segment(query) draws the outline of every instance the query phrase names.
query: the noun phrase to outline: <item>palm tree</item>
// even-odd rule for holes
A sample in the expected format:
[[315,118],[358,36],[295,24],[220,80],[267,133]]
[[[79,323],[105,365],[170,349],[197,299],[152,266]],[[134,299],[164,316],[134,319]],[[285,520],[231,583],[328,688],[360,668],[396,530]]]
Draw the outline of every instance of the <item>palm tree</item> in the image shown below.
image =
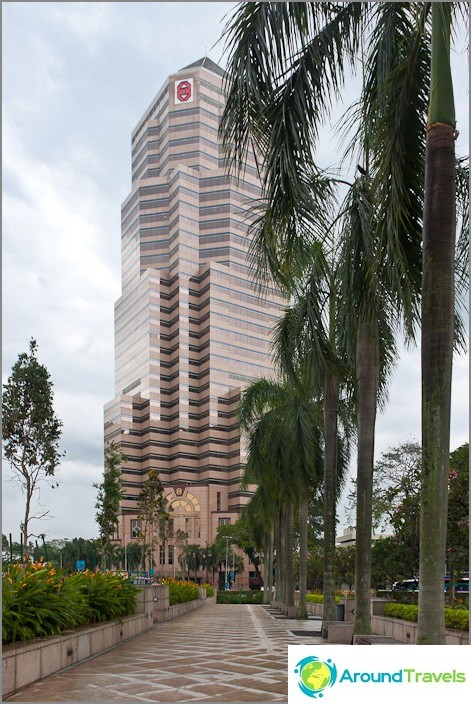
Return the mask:
[[455,167],[455,115],[450,60],[451,3],[432,3],[432,18],[431,88],[427,128],[425,167],[425,193],[423,235],[422,332],[422,434],[423,468],[421,492],[420,551],[419,564],[420,584],[417,644],[445,644],[444,599],[442,580],[446,561],[447,509],[450,442],[451,385],[454,325],[454,264],[456,221]]
[[[295,372],[294,360],[301,361],[312,383],[317,382],[319,394],[323,389],[324,419],[324,480],[323,484],[324,528],[324,571],[323,590],[324,594],[323,617],[324,621],[336,620],[335,589],[335,568],[336,504],[348,461],[349,442],[339,445],[338,424],[340,397],[340,382],[345,381],[346,366],[339,361],[338,348],[336,290],[336,267],[328,264],[322,247],[314,246],[312,252],[312,257],[309,271],[295,291],[293,302],[277,326],[275,341],[275,354],[282,370],[291,378]],[[348,455],[341,454],[342,462],[338,465],[338,452],[343,446]]]
[[258,484],[267,490],[279,505],[280,517],[278,563],[284,567],[283,601],[286,607],[294,607],[293,554],[293,504],[298,503],[300,514],[300,550],[299,605],[296,616],[300,618],[307,618],[306,603],[307,513],[309,492],[320,482],[322,464],[321,421],[319,403],[312,396],[312,389],[300,375],[295,383],[293,378],[286,381],[276,382],[264,379],[253,382],[244,392],[240,402],[239,415],[242,429],[249,435],[248,459],[245,472],[245,482]]
[[[369,633],[369,570],[368,555],[371,549],[370,496],[380,352],[383,341],[391,342],[395,326],[401,318],[410,337],[417,317],[421,275],[420,236],[422,209],[423,139],[420,135],[428,83],[429,3],[242,3],[225,31],[230,54],[227,77],[228,97],[221,127],[230,161],[238,166],[251,147],[259,159],[265,203],[254,234],[253,255],[258,276],[271,274],[285,287],[307,262],[310,247],[296,244],[317,236],[325,224],[320,216],[325,188],[313,158],[319,127],[327,116],[332,98],[339,96],[347,64],[353,67],[363,34],[370,29],[372,39],[365,65],[364,93],[359,107],[361,151],[366,157],[366,177],[371,179],[368,199],[376,217],[370,218],[371,234],[379,238],[369,267],[363,267],[362,285],[374,286],[373,310],[364,308],[369,299],[358,291],[355,338],[349,340],[357,362],[359,425],[358,469],[359,476],[359,537],[357,573],[358,600],[355,628]],[[385,340],[381,332],[380,321],[373,315],[381,283],[394,319]],[[367,180],[357,179],[357,196]],[[448,423],[446,409],[440,401],[444,423]],[[368,378],[360,371],[367,363]]]
[[246,507],[243,514],[249,527],[250,535],[258,551],[263,554],[263,560],[264,572],[263,579],[264,587],[263,604],[270,604],[273,597],[273,568],[274,546],[275,521],[278,514],[278,508],[266,486],[258,486],[249,503]]
[[200,546],[195,544],[189,544],[184,546],[180,558],[180,563],[183,569],[186,567],[188,579],[190,576],[190,571],[193,571],[195,580],[196,580],[196,574],[202,565],[203,559],[202,550]]

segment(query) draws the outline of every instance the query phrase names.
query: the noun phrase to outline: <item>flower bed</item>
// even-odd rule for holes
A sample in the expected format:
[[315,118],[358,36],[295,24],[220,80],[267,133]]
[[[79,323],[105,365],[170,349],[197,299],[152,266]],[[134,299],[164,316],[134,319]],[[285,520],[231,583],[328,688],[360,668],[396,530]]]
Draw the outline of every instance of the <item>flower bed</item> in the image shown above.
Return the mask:
[[59,634],[65,630],[100,622],[120,619],[135,612],[139,590],[125,577],[118,574],[85,572],[69,575],[62,570],[55,570],[49,563],[23,564],[14,563],[4,566],[2,574],[2,643],[10,643]]

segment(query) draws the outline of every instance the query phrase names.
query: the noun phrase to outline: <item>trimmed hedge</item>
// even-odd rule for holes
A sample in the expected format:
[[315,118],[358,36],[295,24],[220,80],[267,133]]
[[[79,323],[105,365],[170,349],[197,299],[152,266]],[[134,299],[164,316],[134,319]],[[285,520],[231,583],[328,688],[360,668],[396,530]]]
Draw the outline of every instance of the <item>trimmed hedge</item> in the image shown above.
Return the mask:
[[263,591],[248,591],[236,590],[232,591],[219,591],[217,594],[217,604],[238,604],[242,603],[259,604],[263,603]]
[[[322,604],[324,603],[324,598],[323,594],[307,594],[306,600],[311,603]],[[339,604],[340,598],[340,596],[336,595],[335,598],[335,602]]]
[[[389,603],[384,605],[384,615],[413,622],[418,622],[418,606],[410,604]],[[445,608],[445,628],[469,631],[469,611],[464,609]]]

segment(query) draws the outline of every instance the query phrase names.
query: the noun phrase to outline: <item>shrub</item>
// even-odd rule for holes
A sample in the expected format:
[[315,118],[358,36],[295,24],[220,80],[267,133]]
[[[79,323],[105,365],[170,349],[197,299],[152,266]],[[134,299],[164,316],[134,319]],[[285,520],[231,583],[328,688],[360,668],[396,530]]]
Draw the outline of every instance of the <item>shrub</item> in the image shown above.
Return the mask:
[[164,578],[161,583],[169,586],[169,601],[170,605],[196,600],[199,598],[198,585],[191,581],[179,580],[172,578]]
[[[418,606],[409,604],[389,603],[384,605],[384,615],[388,616],[414,622],[418,621]],[[446,628],[464,630],[469,631],[469,611],[462,609],[445,608],[445,624]]]
[[48,564],[26,564],[10,564],[2,574],[2,641],[12,642],[59,634],[62,630],[75,627],[87,622],[87,602],[83,594],[68,583],[62,572],[57,572]]
[[89,623],[109,621],[122,618],[135,612],[138,589],[125,577],[118,574],[85,571],[85,572],[75,574],[68,578],[68,582],[73,585],[85,596],[88,607],[88,619]]
[[261,604],[263,601],[263,592],[259,590],[253,591],[233,590],[235,591],[219,591],[217,594],[217,604],[238,604],[242,603]]
[[206,588],[206,593],[207,597],[209,597],[214,596],[215,592],[215,590],[213,586],[207,583],[203,583],[205,584],[199,585]]
[[[306,599],[308,603],[309,602],[319,604],[323,604],[324,600],[324,598],[323,594],[318,594],[311,593],[307,595]],[[340,596],[336,594],[335,598],[335,602],[338,603],[340,600]]]
[[2,575],[2,639],[4,643],[27,640],[58,634],[63,630],[98,621],[118,619],[135,611],[138,590],[124,577],[117,575],[88,572],[69,576],[62,570],[57,571],[48,563],[29,564],[25,565],[17,563],[5,566]]

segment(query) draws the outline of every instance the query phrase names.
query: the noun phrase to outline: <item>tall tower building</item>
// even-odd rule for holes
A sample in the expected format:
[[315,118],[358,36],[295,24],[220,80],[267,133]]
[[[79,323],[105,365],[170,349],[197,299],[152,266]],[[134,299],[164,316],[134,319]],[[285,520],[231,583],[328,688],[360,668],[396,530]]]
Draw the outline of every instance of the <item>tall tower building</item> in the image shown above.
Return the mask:
[[[250,279],[248,266],[250,206],[261,194],[254,163],[249,161],[243,179],[231,178],[224,167],[223,151],[217,131],[224,104],[222,89],[223,70],[206,57],[170,76],[132,133],[132,190],[122,206],[122,294],[115,306],[115,398],[105,406],[105,443],[118,442],[127,458],[122,470],[125,493],[117,538],[124,545],[138,536],[137,506],[142,485],[151,469],[156,469],[165,488],[165,496],[174,531],[181,530],[188,534],[188,542],[204,546],[214,541],[219,524],[235,523],[250,495],[239,488],[245,454],[235,414],[242,386],[272,370],[270,351],[273,327],[286,303],[274,289],[266,288],[261,295]],[[173,574],[179,548],[170,541],[159,547],[154,557],[159,574]]]

